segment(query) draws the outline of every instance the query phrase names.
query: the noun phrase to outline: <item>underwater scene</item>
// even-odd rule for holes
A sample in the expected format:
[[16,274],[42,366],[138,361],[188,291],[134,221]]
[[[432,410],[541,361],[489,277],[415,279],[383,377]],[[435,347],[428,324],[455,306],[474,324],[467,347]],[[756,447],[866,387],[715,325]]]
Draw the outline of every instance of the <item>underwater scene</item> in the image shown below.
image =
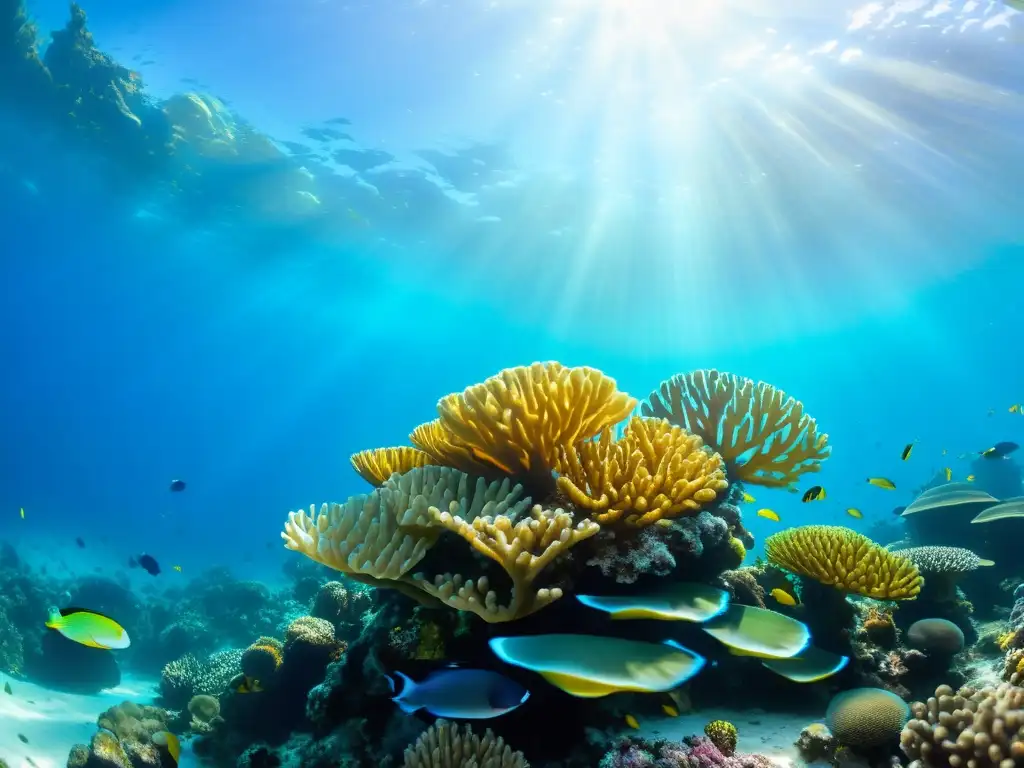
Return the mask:
[[0,356],[6,373],[0,386],[0,768],[1024,768],[1024,214],[1024,0],[165,0],[0,0]]

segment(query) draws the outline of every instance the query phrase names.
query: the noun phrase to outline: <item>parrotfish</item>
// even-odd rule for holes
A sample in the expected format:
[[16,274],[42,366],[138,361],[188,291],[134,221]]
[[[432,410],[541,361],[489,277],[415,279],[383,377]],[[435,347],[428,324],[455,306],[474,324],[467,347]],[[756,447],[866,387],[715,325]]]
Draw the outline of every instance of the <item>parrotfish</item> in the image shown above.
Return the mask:
[[89,647],[105,649],[123,649],[129,647],[130,641],[128,634],[117,622],[101,614],[78,608],[67,608],[58,610],[54,608],[50,610],[46,626],[57,631],[68,639]]
[[[478,669],[464,669],[451,667],[431,672],[422,682],[416,682],[400,671],[386,677],[394,695],[393,700],[404,712],[412,713],[423,709],[437,717],[453,719],[488,719],[503,715],[517,708],[527,701],[530,695],[529,691],[517,683],[496,672]],[[397,690],[396,678],[401,681],[401,690]]]
[[729,603],[729,594],[724,590],[698,583],[675,584],[668,589],[648,595],[618,596],[596,596],[578,595],[577,599],[586,606],[610,614],[611,618],[620,620],[635,619],[676,620],[695,622],[704,622],[725,611]]
[[703,624],[701,628],[727,646],[733,655],[744,655],[770,659],[789,658],[799,655],[809,646],[810,632],[806,625],[795,619],[770,610],[745,605],[733,604],[725,612]]
[[670,640],[660,644],[612,637],[576,634],[543,635],[493,638],[489,641],[491,649],[503,662],[536,672],[553,685],[574,696],[585,698],[596,698],[623,691],[642,692],[666,692],[677,688],[700,672],[706,663],[703,657]]

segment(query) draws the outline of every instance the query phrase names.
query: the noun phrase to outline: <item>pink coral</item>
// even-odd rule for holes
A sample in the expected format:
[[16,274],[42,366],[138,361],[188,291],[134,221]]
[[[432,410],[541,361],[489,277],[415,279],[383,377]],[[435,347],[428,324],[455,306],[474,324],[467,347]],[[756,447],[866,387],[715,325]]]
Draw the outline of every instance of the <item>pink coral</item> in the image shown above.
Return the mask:
[[773,764],[768,757],[758,754],[737,754],[727,758],[706,736],[697,736],[680,743],[661,741],[650,742],[639,738],[625,740],[605,755],[600,764],[600,768],[772,768]]

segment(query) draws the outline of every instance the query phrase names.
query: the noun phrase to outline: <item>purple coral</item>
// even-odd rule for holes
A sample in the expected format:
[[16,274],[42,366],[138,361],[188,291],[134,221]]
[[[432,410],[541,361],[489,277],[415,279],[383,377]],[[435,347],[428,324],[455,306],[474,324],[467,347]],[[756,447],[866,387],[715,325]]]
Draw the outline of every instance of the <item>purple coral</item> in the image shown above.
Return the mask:
[[625,738],[602,758],[599,768],[770,768],[774,764],[767,756],[756,754],[737,754],[727,758],[706,736],[696,736],[679,743],[663,741],[648,741],[641,738]]

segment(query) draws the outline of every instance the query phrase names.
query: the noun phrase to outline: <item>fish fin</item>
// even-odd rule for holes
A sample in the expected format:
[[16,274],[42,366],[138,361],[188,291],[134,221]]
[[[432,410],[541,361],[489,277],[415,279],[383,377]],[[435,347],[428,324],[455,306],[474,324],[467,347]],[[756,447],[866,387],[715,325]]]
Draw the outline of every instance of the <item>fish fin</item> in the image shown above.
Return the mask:
[[625,689],[610,686],[584,678],[563,673],[551,672],[539,672],[549,683],[571,695],[583,698],[595,698],[605,696]]
[[394,701],[400,710],[408,714],[413,714],[422,708],[421,706],[409,703],[397,698]]
[[[400,671],[395,670],[392,675],[386,674],[385,675],[392,693],[396,695],[392,698],[401,705],[399,700],[414,688],[416,684],[410,677]],[[400,687],[397,682],[401,683]]]
[[107,616],[94,610],[77,607],[72,607],[68,607],[59,609],[60,616],[65,617],[75,614],[82,613],[88,613],[108,620],[113,622],[114,620]]

